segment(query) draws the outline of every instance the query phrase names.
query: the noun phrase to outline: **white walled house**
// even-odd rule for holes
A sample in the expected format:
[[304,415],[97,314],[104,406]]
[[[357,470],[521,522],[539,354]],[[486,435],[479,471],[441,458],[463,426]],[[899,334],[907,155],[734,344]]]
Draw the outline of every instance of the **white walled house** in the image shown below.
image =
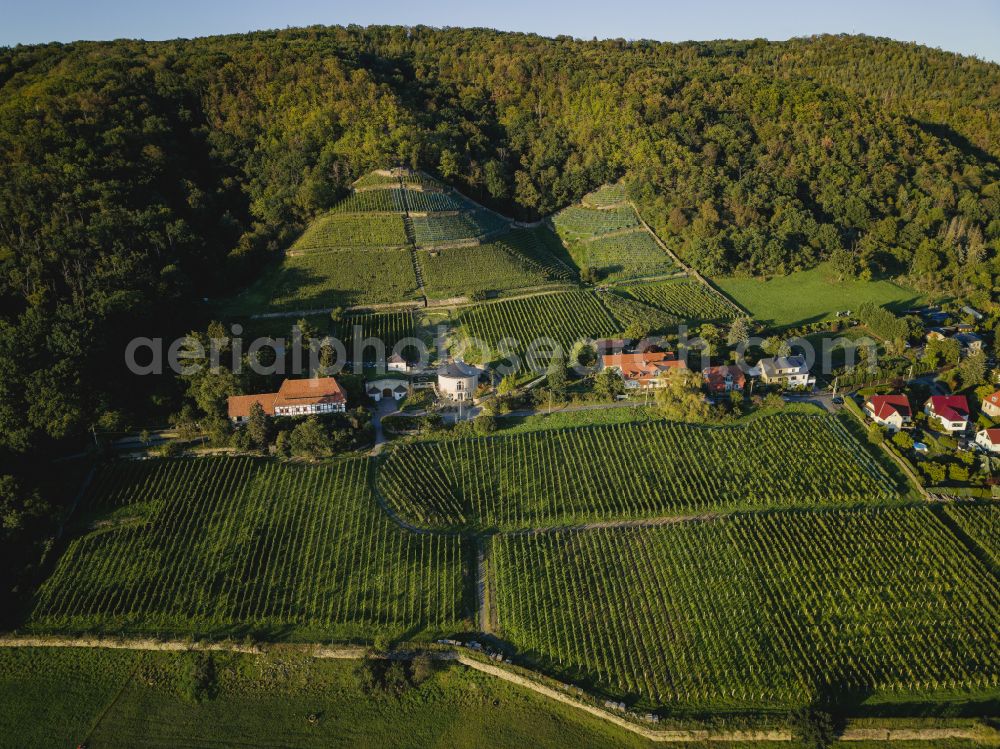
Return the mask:
[[808,387],[815,384],[815,378],[809,376],[809,368],[803,356],[794,355],[786,357],[777,357],[761,359],[758,363],[761,381],[767,384],[779,385],[787,388]]
[[476,367],[460,361],[455,361],[441,366],[437,372],[437,387],[439,396],[457,401],[471,401],[475,396],[475,392],[478,387],[481,371]]
[[939,420],[943,429],[948,433],[963,432],[968,428],[969,410],[966,398],[962,396],[932,396],[925,405],[924,411],[928,418]]
[[613,369],[622,376],[626,389],[650,389],[664,386],[667,382],[660,376],[664,373],[676,370],[687,370],[686,362],[678,360],[673,352],[641,352],[639,353],[622,353],[608,354],[601,357],[602,369]]
[[975,440],[977,445],[982,448],[991,453],[1000,454],[1000,428],[992,428],[990,429],[984,429],[978,432]]
[[290,416],[295,417],[329,413],[342,413],[346,411],[346,397],[341,387],[334,377],[295,380],[285,379],[277,393],[237,396],[231,396],[227,402],[229,418],[237,425],[245,423],[249,416],[250,410],[254,403],[260,403],[265,414],[271,416]]
[[981,408],[982,412],[990,418],[994,420],[1000,419],[1000,390],[983,399]]
[[867,416],[875,423],[891,431],[898,431],[911,423],[912,414],[909,399],[904,395],[877,395],[870,398],[865,403],[864,410]]

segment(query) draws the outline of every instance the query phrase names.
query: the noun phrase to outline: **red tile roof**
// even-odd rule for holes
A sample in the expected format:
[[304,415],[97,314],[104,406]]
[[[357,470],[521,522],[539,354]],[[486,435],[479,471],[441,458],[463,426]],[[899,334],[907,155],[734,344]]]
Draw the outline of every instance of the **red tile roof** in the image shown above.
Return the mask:
[[984,398],[984,403],[988,403],[995,407],[1000,408],[1000,390],[992,394],[985,399]]
[[253,403],[257,402],[261,404],[265,414],[274,416],[276,407],[303,405],[311,405],[321,403],[342,403],[346,401],[345,393],[333,377],[292,380],[286,379],[277,393],[233,396],[228,397],[228,414],[230,419],[248,417]]
[[605,368],[612,367],[620,369],[625,380],[636,381],[642,384],[647,384],[657,377],[660,373],[676,369],[686,369],[686,362],[676,359],[672,352],[645,352],[628,354],[622,353],[611,354],[602,356],[602,363]]
[[931,409],[933,413],[939,417],[948,421],[963,421],[968,419],[969,413],[969,408],[965,396],[950,395],[952,396],[932,396],[930,399]]
[[293,380],[285,379],[274,400],[274,407],[300,406],[324,403],[342,403],[347,400],[341,387],[334,377],[317,378]]
[[746,378],[743,369],[737,365],[720,365],[706,368],[703,372],[709,390],[716,391],[724,391],[727,377],[731,378],[734,387],[741,390],[745,386]]
[[868,403],[873,414],[880,419],[885,419],[895,412],[899,413],[905,420],[911,417],[911,407],[907,396],[900,394],[891,394],[889,395],[877,395],[869,398]]
[[266,415],[274,415],[274,410],[273,406],[277,393],[268,393],[266,394],[231,396],[228,399],[228,415],[230,419],[241,418],[248,418],[253,403],[260,403]]
[[988,439],[991,444],[996,445],[1000,444],[1000,428],[992,428],[984,430]]

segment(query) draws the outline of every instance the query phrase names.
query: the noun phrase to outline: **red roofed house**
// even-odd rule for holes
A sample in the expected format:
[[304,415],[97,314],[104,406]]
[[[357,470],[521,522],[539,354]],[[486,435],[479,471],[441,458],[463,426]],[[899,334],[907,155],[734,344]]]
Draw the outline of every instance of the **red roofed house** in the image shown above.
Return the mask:
[[645,389],[658,387],[662,384],[659,375],[665,372],[687,369],[686,362],[676,359],[674,353],[664,352],[644,352],[642,353],[619,353],[602,356],[602,369],[616,369],[621,375],[627,389]]
[[228,416],[235,424],[242,424],[247,420],[252,404],[256,402],[260,403],[265,414],[275,416],[300,416],[324,413],[346,412],[346,397],[341,387],[333,377],[293,380],[285,379],[278,392],[258,395],[232,396],[228,399]]
[[1000,391],[996,391],[982,401],[982,412],[994,420],[1000,419]]
[[962,396],[950,395],[952,396],[933,396],[926,402],[924,411],[930,419],[939,419],[944,430],[950,433],[965,431],[968,426],[969,410],[966,398]]
[[1000,453],[1000,428],[983,429],[977,433],[976,444],[988,451],[994,453]]
[[742,391],[746,383],[746,377],[742,368],[737,365],[708,366],[702,373],[708,390],[713,393],[721,393],[736,390]]
[[866,401],[864,408],[867,415],[876,423],[892,431],[898,431],[911,421],[912,412],[907,396],[899,394],[893,395],[879,395],[873,396]]

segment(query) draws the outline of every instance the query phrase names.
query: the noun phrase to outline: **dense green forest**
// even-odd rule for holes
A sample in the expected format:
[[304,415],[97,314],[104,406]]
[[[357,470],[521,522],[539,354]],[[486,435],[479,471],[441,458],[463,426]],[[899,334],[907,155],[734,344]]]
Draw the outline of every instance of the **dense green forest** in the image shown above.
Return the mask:
[[[122,364],[124,343],[135,335],[169,336],[206,323],[203,299],[221,297],[246,283],[299,233],[307,220],[345,195],[351,181],[368,170],[400,163],[419,167],[509,215],[528,220],[561,209],[602,183],[625,175],[630,195],[649,222],[678,253],[705,273],[784,274],[831,258],[841,270],[864,278],[898,274],[922,291],[958,294],[987,307],[996,293],[1000,234],[1000,66],[881,38],[830,36],[771,43],[761,41],[670,44],[543,37],[478,30],[384,27],[314,28],[154,43],[127,41],[0,48],[0,475],[25,465],[25,454],[71,452],[90,428],[113,429],[177,407],[178,384],[167,378],[135,385]],[[15,482],[4,483],[4,507],[30,508],[36,500]],[[5,541],[24,524],[4,522]]]

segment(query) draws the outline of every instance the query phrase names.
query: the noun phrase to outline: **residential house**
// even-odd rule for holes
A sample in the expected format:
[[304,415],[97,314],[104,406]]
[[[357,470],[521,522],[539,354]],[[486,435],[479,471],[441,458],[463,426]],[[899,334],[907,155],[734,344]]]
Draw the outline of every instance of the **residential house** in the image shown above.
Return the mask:
[[983,399],[981,408],[982,412],[990,418],[996,420],[1000,419],[1000,390]]
[[892,395],[879,395],[873,396],[866,401],[864,408],[866,414],[877,424],[886,428],[891,431],[898,431],[910,423],[912,415],[910,403],[906,395],[896,394]]
[[761,359],[758,364],[761,380],[766,384],[773,384],[788,388],[807,387],[815,384],[815,378],[809,376],[809,368],[804,357],[797,355]]
[[951,396],[932,396],[925,405],[924,411],[928,418],[940,420],[943,429],[950,433],[965,431],[968,427],[969,409],[967,401],[964,396],[949,395]]
[[293,380],[289,379],[284,380],[277,393],[239,396],[231,396],[228,400],[228,416],[236,424],[246,423],[253,403],[260,403],[264,413],[270,416],[302,416],[329,413],[346,412],[346,397],[339,383],[332,377]]
[[746,383],[746,376],[742,367],[735,365],[708,366],[702,373],[706,383],[706,388],[712,393],[726,393],[734,390],[742,391]]
[[992,453],[996,453],[1000,454],[1000,428],[992,428],[988,429],[984,429],[978,432],[976,438],[976,444],[987,451]]
[[983,351],[983,339],[974,333],[968,332],[958,332],[953,337],[959,344],[964,356],[968,356],[979,353]]
[[661,374],[672,371],[687,369],[686,362],[678,360],[673,352],[649,352],[643,352],[626,354],[622,353],[601,356],[602,369],[613,369],[621,373],[626,389],[648,389],[660,387],[662,383]]
[[460,361],[454,361],[441,366],[437,372],[437,387],[439,394],[443,397],[458,401],[472,400],[475,396],[475,392],[478,387],[481,372],[478,368]]

